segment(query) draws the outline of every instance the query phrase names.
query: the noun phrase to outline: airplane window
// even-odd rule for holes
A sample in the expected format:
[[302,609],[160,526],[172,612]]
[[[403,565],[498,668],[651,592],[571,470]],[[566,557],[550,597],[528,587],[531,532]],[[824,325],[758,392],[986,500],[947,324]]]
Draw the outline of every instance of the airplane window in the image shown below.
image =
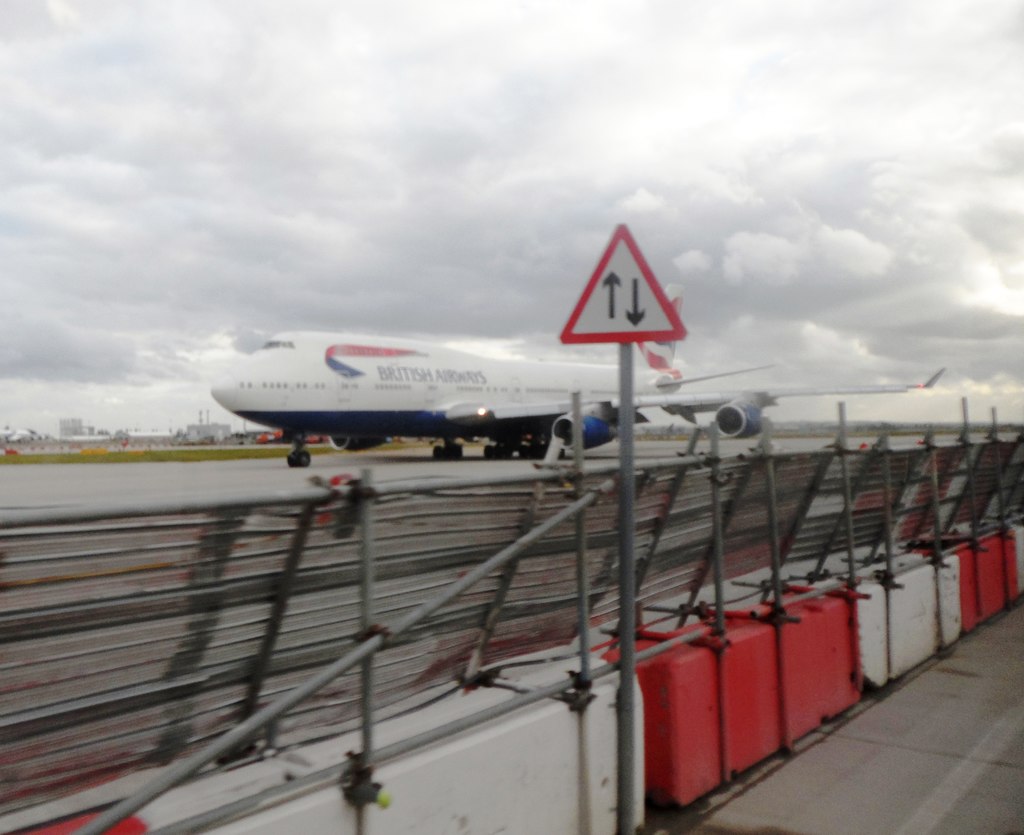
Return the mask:
[[294,349],[295,345],[292,341],[282,340],[270,340],[262,346],[261,350],[284,348]]

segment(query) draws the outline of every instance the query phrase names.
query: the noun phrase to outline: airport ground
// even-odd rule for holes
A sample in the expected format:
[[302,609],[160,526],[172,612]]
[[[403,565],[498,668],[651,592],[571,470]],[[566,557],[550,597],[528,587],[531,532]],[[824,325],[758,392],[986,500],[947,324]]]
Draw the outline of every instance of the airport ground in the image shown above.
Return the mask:
[[[426,443],[405,443],[356,453],[338,452],[328,447],[316,448],[310,468],[292,469],[286,465],[287,445],[236,448],[231,450],[245,458],[209,459],[217,448],[167,448],[154,451],[173,460],[151,462],[136,449],[105,456],[72,454],[66,459],[54,459],[46,454],[25,453],[0,459],[0,511],[142,501],[194,499],[243,493],[307,488],[311,479],[328,480],[335,475],[357,476],[363,469],[372,469],[376,480],[449,479],[533,472],[538,463],[531,460],[485,460],[479,443],[467,445],[465,456],[459,461],[437,461],[432,456],[432,447]],[[687,451],[687,439],[641,441],[635,444],[636,461],[671,458]],[[773,448],[783,451],[802,451],[826,447],[834,440],[824,436],[780,437]],[[723,456],[749,453],[757,448],[758,439],[724,440],[720,449]],[[617,443],[586,451],[587,461],[614,463],[620,454]],[[850,437],[851,448],[876,442],[877,435]],[[697,453],[709,451],[706,439],[697,445]],[[914,437],[900,438],[900,443],[915,443]],[[48,463],[54,461],[76,460],[76,463]]]
[[[0,482],[0,511],[143,501],[194,499],[307,488],[312,478],[327,481],[338,475],[357,477],[362,470],[373,469],[375,481],[392,481],[410,479],[451,479],[527,473],[536,470],[535,460],[484,460],[481,447],[470,445],[461,461],[436,461],[429,444],[411,444],[393,448],[353,453],[319,450],[308,469],[291,469],[285,463],[288,446],[279,446],[270,457],[218,460],[147,462],[124,453],[124,463],[63,463],[2,467]],[[686,441],[645,441],[636,445],[636,460],[670,458],[686,451]],[[616,462],[619,453],[617,443],[587,451],[587,461]],[[787,447],[805,449],[824,446],[826,439],[810,438],[787,440]],[[722,446],[725,456],[752,450],[754,441],[732,441]]]

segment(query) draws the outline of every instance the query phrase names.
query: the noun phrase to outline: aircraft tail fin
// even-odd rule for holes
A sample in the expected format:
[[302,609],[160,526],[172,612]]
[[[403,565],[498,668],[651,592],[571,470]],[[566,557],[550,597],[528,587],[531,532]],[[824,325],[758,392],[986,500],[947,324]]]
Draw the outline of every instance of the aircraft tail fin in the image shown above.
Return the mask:
[[[673,381],[682,379],[681,373],[673,364],[677,342],[673,341],[670,342],[639,342],[639,349],[649,367],[666,375],[669,380]],[[682,286],[675,284],[665,286],[665,293],[668,300],[679,314],[681,310],[682,298]]]

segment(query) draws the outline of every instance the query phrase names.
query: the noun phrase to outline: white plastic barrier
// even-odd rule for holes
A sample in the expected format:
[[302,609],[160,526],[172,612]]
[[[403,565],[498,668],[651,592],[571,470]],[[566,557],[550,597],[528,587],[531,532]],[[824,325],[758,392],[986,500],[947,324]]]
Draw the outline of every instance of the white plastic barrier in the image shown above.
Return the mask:
[[[877,688],[908,671],[929,658],[939,649],[957,640],[961,632],[961,613],[959,597],[959,558],[951,552],[944,557],[945,566],[938,571],[921,554],[908,553],[895,556],[893,563],[894,580],[900,588],[886,590],[876,575],[882,563],[859,569],[857,591],[869,597],[858,601],[858,638],[862,671],[866,683]],[[835,554],[823,566],[835,576],[846,573],[845,556]]]
[[890,679],[888,608],[889,602],[886,590],[880,583],[868,581],[860,585],[857,590],[869,598],[857,600],[858,626],[858,640],[862,673],[865,683],[875,687],[883,686]]
[[929,564],[919,565],[896,573],[896,582],[904,587],[890,591],[889,602],[891,661],[889,677],[896,678],[928,659],[940,649],[958,640],[961,629],[961,612],[959,594],[959,557],[948,553],[944,558],[945,566],[937,571]]
[[[617,820],[616,713],[617,676],[601,679],[591,690],[595,698],[582,713],[572,712],[564,702],[547,700],[376,768],[373,777],[391,797],[389,808],[365,805],[361,830],[358,825],[356,808],[346,800],[339,785],[322,788],[282,802],[273,802],[208,831],[229,834],[299,832],[303,835],[397,835],[401,833],[594,832],[614,835]],[[347,751],[361,749],[360,736],[354,733],[288,751],[272,760],[175,789],[144,808],[139,815],[152,830],[257,793],[281,770],[283,783],[343,762]],[[382,747],[509,698],[507,691],[479,690],[467,695],[459,694],[423,710],[375,727],[375,746]],[[635,790],[636,826],[643,825],[643,749],[637,745]],[[635,725],[636,739],[643,740],[642,699],[637,689]],[[539,680],[535,672],[519,680],[524,683]],[[579,664],[559,662],[566,670]],[[548,683],[552,680],[551,666],[546,666]]]
[[939,593],[942,603],[941,635],[943,647],[950,645],[959,639],[962,633],[962,617],[960,599],[960,560],[951,558],[946,561],[947,565],[939,571],[938,577],[939,587]]

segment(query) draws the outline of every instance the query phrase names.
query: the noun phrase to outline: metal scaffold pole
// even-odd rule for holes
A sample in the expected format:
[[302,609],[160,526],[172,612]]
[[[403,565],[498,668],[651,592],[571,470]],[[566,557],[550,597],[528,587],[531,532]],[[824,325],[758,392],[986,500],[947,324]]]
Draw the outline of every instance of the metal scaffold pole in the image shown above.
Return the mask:
[[636,611],[634,542],[634,516],[635,482],[634,473],[633,354],[632,343],[621,343],[619,356],[620,392],[619,427],[620,450],[619,517],[619,564],[620,616],[619,620],[620,674],[618,694],[618,830],[621,835],[634,833],[635,737],[634,728],[635,700],[634,696]]
[[[590,688],[592,683],[590,658],[591,646],[589,633],[590,625],[589,599],[590,591],[587,558],[586,513],[582,508],[575,518],[576,541],[577,607],[577,622],[580,668],[576,683],[577,701],[571,708],[577,713],[578,749],[578,807],[580,835],[589,835],[592,831],[591,807],[592,803],[590,755],[588,739],[587,705],[591,697]],[[574,391],[571,398],[573,422],[572,440],[574,469],[574,498],[579,499],[585,490],[582,396],[580,391]]]
[[847,587],[853,589],[856,585],[855,540],[853,513],[853,500],[848,458],[849,452],[846,407],[845,402],[839,402],[838,407],[839,431],[836,447],[840,459],[844,506],[843,515],[845,524],[847,560]]
[[[588,687],[590,683],[589,596],[590,590],[587,561],[586,513],[582,511],[576,515],[578,606],[578,626],[580,650],[580,682],[582,687]],[[581,393],[577,391],[572,393],[573,434],[572,439],[573,447],[575,499],[579,499],[585,491],[582,405]]]

